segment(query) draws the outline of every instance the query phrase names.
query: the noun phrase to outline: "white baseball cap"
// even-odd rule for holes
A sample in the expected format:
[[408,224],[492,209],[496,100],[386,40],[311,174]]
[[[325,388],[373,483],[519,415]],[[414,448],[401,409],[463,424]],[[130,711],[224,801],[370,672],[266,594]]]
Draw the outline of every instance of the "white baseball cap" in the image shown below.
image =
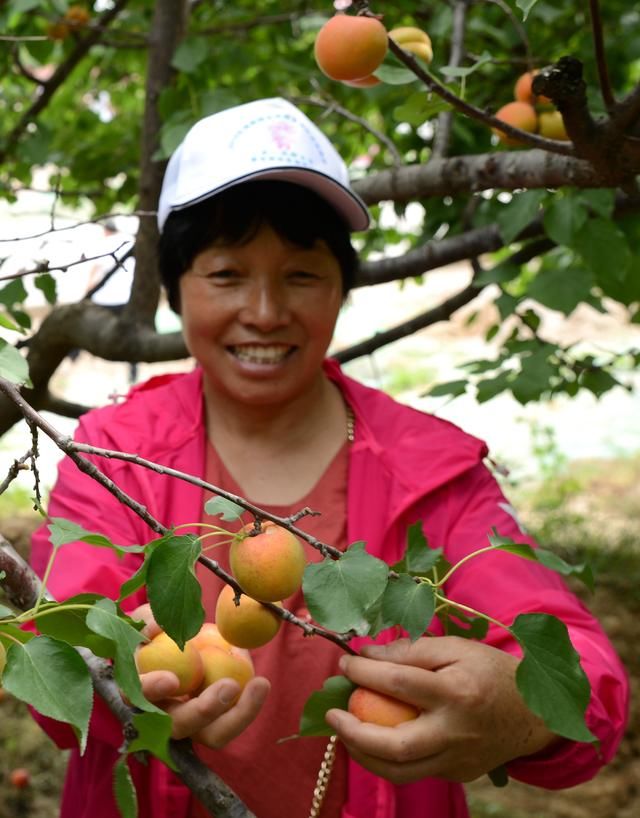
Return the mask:
[[364,230],[369,226],[370,218],[366,205],[350,188],[346,165],[326,136],[294,105],[281,98],[270,98],[243,104],[203,118],[190,129],[169,160],[164,178],[158,206],[157,221],[161,232],[170,213],[201,201],[230,187],[249,180],[264,179],[289,181],[315,191],[340,213],[351,230]]

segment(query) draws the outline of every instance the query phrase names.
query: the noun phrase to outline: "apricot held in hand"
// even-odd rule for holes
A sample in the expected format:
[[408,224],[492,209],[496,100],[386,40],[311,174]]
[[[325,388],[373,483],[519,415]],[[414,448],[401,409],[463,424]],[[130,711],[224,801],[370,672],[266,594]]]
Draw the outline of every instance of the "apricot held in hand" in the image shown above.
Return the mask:
[[263,522],[261,534],[250,536],[248,532],[254,530],[252,525],[247,526],[237,535],[230,547],[230,564],[233,575],[247,595],[257,600],[274,602],[285,599],[297,591],[301,586],[306,560],[301,543],[291,532],[270,522]]
[[205,622],[196,636],[188,640],[188,644],[192,645],[200,651],[205,647],[214,646],[230,652],[233,646],[226,640],[222,637],[216,624],[209,622]]
[[230,643],[238,647],[248,649],[261,647],[275,637],[281,626],[280,618],[259,602],[245,595],[240,596],[240,605],[235,604],[235,592],[231,586],[227,585],[221,591],[216,604],[216,622],[221,635]]
[[239,684],[241,691],[254,675],[254,667],[248,651],[230,645],[230,650],[225,650],[209,643],[200,650],[200,654],[204,669],[204,675],[201,690],[224,678],[233,679]]
[[332,79],[353,81],[369,76],[381,65],[388,48],[388,41],[386,29],[378,19],[372,17],[336,14],[326,22],[317,34],[314,50],[316,62],[323,73]]
[[357,687],[350,696],[347,710],[361,721],[387,727],[393,727],[404,722],[416,719],[420,711],[412,705],[371,689],[363,687]]
[[174,695],[178,696],[191,693],[199,687],[202,681],[204,673],[203,665],[198,650],[191,644],[187,642],[182,652],[178,646],[166,633],[161,632],[149,642],[139,647],[134,658],[139,674],[160,670],[172,671],[178,678],[180,682],[179,688]]

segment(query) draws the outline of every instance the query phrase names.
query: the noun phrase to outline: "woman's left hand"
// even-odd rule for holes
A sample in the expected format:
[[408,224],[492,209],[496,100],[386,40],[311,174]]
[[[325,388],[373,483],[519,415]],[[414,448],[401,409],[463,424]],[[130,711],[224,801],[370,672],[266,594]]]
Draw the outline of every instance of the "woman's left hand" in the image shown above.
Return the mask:
[[557,739],[526,706],[516,686],[515,673],[519,659],[490,646],[458,637],[421,637],[413,643],[403,639],[384,646],[366,646],[360,656],[343,656],[340,666],[347,677],[360,686],[368,687],[415,705],[422,711],[417,718],[394,727],[383,727],[361,721],[346,711],[334,709],[327,712],[327,721],[355,760],[368,770],[397,784],[409,783],[429,776],[459,782],[468,782],[515,758],[539,752]]

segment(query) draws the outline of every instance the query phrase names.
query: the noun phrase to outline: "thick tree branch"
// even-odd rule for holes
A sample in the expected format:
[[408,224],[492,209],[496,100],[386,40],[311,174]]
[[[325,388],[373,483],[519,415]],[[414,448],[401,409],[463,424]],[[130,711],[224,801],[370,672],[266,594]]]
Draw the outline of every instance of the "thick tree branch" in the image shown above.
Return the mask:
[[368,205],[384,201],[404,202],[432,197],[499,189],[515,190],[522,188],[534,189],[566,187],[600,187],[611,186],[607,173],[598,171],[587,161],[571,157],[563,157],[536,149],[524,151],[509,151],[432,160],[423,165],[408,165],[401,168],[381,171],[354,182],[353,187]]
[[[161,119],[158,104],[160,94],[170,83],[174,73],[171,63],[176,48],[183,36],[189,12],[189,0],[156,0],[149,42],[148,62],[140,157],[139,194],[138,210],[156,212],[166,163],[154,158],[160,144]],[[133,283],[129,301],[125,309],[125,317],[131,323],[136,322],[152,328],[159,299],[160,289],[157,256],[158,233],[155,215],[140,218],[134,253],[136,262]]]

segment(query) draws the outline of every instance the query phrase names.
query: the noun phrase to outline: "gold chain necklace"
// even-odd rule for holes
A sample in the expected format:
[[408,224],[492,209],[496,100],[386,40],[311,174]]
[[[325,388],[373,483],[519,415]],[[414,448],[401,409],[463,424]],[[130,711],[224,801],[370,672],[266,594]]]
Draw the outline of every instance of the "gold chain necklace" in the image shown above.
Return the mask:
[[313,795],[309,818],[318,818],[325,798],[336,756],[337,735],[332,735],[329,740],[319,770]]

